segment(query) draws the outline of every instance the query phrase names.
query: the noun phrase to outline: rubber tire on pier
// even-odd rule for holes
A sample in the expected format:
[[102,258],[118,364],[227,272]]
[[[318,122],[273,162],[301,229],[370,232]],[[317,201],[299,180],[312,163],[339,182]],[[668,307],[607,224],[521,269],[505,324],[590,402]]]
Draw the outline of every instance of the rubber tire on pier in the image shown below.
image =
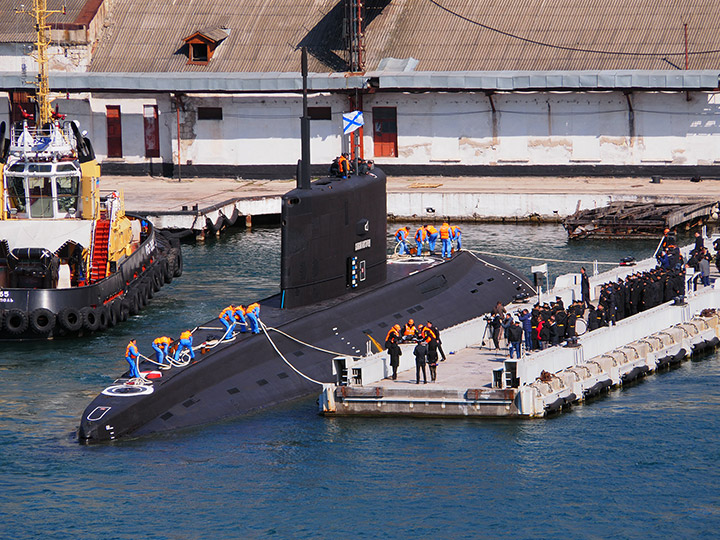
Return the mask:
[[71,307],[67,307],[60,311],[57,317],[58,322],[63,329],[73,333],[79,331],[83,326],[83,318],[79,310]]
[[29,327],[34,333],[42,335],[47,335],[54,329],[56,322],[56,315],[51,310],[44,308],[37,308],[30,313],[29,320]]
[[4,322],[4,328],[11,334],[18,335],[24,332],[28,327],[28,316],[25,311],[18,309],[10,309],[6,314]]
[[100,319],[98,313],[96,309],[90,306],[86,306],[80,310],[83,320],[84,327],[88,330],[92,332],[97,331],[100,326]]

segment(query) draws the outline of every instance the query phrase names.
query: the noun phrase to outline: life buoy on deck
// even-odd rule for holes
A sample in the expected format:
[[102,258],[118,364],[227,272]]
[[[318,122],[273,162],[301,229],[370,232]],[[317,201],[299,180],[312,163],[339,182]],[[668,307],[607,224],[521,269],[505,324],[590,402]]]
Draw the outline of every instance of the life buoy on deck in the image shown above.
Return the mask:
[[87,306],[81,309],[81,313],[83,318],[83,323],[86,329],[92,332],[97,331],[100,325],[100,321],[97,310],[91,306]]
[[25,311],[18,309],[11,309],[6,314],[4,323],[4,327],[10,334],[17,335],[28,329],[28,316]]
[[83,327],[83,319],[79,310],[71,307],[67,307],[60,311],[57,317],[58,322],[62,328],[69,332],[77,332]]
[[49,333],[54,329],[56,321],[56,315],[51,310],[44,308],[37,308],[30,313],[29,320],[29,326],[34,333],[45,335]]

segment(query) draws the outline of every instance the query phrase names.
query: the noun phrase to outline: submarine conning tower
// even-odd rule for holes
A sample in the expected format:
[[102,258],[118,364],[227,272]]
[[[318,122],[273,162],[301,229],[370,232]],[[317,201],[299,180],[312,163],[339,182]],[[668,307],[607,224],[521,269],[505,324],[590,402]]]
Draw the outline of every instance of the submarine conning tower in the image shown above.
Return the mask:
[[283,308],[292,308],[323,301],[374,285],[385,280],[387,255],[386,238],[387,216],[386,205],[386,177],[380,169],[373,169],[372,174],[352,176],[347,179],[325,178],[312,183],[310,189],[295,188],[282,197],[281,287]]

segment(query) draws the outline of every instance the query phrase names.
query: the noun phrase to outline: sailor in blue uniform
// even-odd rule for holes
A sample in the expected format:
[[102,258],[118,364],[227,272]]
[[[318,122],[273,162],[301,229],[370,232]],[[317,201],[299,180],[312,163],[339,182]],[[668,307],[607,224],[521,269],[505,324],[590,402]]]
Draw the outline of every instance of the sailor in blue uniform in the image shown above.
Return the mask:
[[165,357],[168,355],[168,351],[169,347],[172,342],[171,338],[164,336],[154,339],[152,344],[152,348],[156,351],[156,359],[158,364],[163,365]]
[[130,367],[130,378],[137,378],[141,377],[138,369],[137,362],[139,357],[139,353],[136,344],[136,339],[131,339],[126,349],[126,355],[125,360],[129,363]]
[[257,334],[260,333],[259,323],[260,305],[257,303],[251,303],[246,309],[246,316],[249,321],[250,327],[253,334]]
[[409,250],[406,242],[409,231],[408,227],[402,227],[396,231],[395,238],[398,244],[398,254],[402,255],[409,254]]
[[240,324],[240,332],[244,334],[247,330],[248,325],[247,320],[245,316],[246,312],[244,306],[240,305],[235,308],[234,315],[236,322]]
[[457,226],[452,226],[450,227],[451,233],[451,239],[452,241],[456,241],[456,251],[460,251],[462,248],[461,233],[461,229]]
[[192,340],[193,342],[192,333],[190,330],[187,330],[182,332],[180,336],[180,340],[177,348],[175,354],[174,360],[178,361],[181,352],[186,348],[189,352],[191,360],[195,358],[194,352],[192,348]]
[[235,310],[234,306],[230,305],[223,310],[219,315],[220,322],[223,324],[226,330],[224,334],[225,339],[228,340],[233,338],[233,332],[235,325],[236,320],[235,317]]

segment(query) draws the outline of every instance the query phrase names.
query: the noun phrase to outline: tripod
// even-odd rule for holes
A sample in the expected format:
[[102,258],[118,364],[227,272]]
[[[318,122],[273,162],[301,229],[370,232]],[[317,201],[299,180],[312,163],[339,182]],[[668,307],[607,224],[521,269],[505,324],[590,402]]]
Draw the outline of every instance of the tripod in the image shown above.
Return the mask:
[[494,343],[492,339],[494,330],[492,324],[492,319],[485,318],[485,326],[482,338],[481,339],[481,348],[486,347],[486,336],[489,340],[487,347],[489,349],[494,349]]

